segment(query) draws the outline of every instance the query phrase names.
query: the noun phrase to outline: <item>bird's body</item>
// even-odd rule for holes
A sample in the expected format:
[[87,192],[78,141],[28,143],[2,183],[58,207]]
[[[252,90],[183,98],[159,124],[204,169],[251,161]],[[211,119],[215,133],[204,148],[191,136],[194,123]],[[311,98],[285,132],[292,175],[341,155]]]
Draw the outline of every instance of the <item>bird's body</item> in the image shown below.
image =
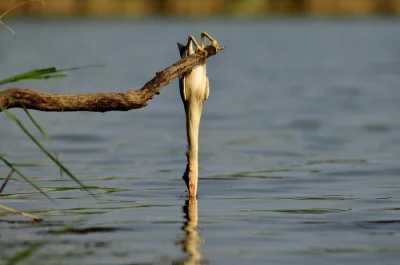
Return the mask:
[[[194,67],[191,71],[184,74],[179,80],[179,85],[181,97],[185,109],[186,117],[186,127],[188,144],[187,159],[187,167],[183,177],[189,191],[190,197],[195,197],[197,193],[198,181],[198,143],[200,122],[204,101],[208,99],[209,93],[209,82],[206,70],[206,62],[202,64]],[[202,32],[202,43],[201,48],[191,35],[189,38],[188,44],[185,46],[179,43],[178,46],[182,59],[194,53],[192,42],[196,45],[196,50],[201,49],[205,47],[205,37],[209,37],[209,34]]]

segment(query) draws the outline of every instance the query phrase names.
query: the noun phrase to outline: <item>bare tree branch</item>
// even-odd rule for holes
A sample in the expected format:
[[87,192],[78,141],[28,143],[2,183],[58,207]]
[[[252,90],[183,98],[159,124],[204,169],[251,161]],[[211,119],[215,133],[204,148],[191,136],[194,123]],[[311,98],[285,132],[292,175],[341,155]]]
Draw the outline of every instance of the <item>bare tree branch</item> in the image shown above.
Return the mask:
[[209,57],[217,54],[219,48],[212,45],[208,45],[204,49],[207,53],[199,51],[181,60],[160,72],[157,72],[155,77],[144,85],[140,90],[131,90],[119,93],[106,93],[84,94],[65,95],[40,92],[29,89],[19,88],[11,88],[0,92],[0,105],[6,109],[17,108],[21,108],[21,102],[29,109],[44,111],[64,112],[69,111],[85,111],[96,112],[119,111],[126,111],[141,108],[147,106],[147,101],[151,99],[157,94],[159,94],[160,89],[168,84],[174,79],[180,76],[184,73],[190,70],[197,65],[202,64]]

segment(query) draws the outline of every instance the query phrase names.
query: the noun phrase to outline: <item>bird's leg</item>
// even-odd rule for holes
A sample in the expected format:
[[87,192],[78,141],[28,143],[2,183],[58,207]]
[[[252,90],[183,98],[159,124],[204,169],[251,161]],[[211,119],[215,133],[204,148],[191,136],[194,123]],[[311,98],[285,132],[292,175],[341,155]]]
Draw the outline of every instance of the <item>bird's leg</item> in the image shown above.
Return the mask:
[[206,32],[202,32],[201,37],[201,47],[204,48],[205,48],[206,44],[206,36],[202,33],[208,34]]
[[198,44],[194,37],[195,36],[190,35],[188,38],[188,42],[187,46],[188,48],[191,44],[192,46],[192,42],[194,44],[196,48],[195,52],[201,51],[205,53],[207,53],[204,49],[203,51],[203,47]]
[[206,32],[202,32],[201,35],[201,40],[202,46],[204,49],[206,42],[206,38],[208,38],[212,43],[211,45],[215,47],[218,50],[222,50],[226,48],[224,47],[220,47],[218,46],[218,42]]

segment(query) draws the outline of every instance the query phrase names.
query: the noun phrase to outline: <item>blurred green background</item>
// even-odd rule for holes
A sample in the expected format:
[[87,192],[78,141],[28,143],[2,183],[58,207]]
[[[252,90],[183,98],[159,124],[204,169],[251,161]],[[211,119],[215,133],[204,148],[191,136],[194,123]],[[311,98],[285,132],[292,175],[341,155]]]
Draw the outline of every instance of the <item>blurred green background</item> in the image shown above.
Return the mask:
[[[189,16],[193,17],[214,16],[231,16],[254,17],[288,15],[329,16],[363,16],[386,15],[400,15],[400,0],[45,0],[44,6],[34,1],[28,3],[9,14],[15,16],[41,16],[46,17],[63,16],[67,17],[74,16],[117,17],[122,17],[165,16]],[[24,0],[0,0],[0,13],[4,12],[14,5]]]

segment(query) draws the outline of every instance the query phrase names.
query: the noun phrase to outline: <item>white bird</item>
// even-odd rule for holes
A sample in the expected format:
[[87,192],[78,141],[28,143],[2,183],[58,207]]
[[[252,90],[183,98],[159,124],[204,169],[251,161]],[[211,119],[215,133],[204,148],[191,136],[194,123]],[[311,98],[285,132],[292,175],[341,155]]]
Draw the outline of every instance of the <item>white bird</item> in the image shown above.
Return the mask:
[[[188,188],[190,197],[196,197],[198,185],[198,142],[200,121],[204,102],[209,96],[209,81],[206,69],[206,61],[203,64],[196,66],[190,71],[185,73],[179,80],[179,86],[181,98],[183,103],[186,115],[186,126],[188,146],[187,157],[187,167],[182,177]],[[188,42],[186,46],[179,43],[177,43],[181,58],[184,58],[194,53],[199,50],[203,50],[206,45],[206,38],[212,41],[212,43],[218,47],[217,42],[210,35],[205,32],[201,32],[201,46],[198,44],[193,36],[188,36]],[[196,48],[194,51],[192,44],[194,44]]]

